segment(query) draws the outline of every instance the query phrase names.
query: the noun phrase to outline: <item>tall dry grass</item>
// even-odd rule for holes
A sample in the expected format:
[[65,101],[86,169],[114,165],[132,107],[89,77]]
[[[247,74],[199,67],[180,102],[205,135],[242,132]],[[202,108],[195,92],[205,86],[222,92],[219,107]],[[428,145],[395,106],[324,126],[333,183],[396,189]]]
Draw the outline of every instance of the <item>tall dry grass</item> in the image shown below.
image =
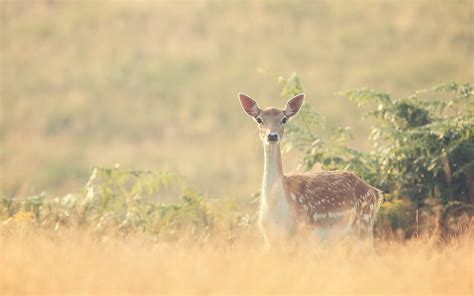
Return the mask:
[[125,238],[96,238],[82,231],[69,231],[57,233],[27,229],[5,230],[1,231],[0,284],[0,293],[4,295],[29,293],[38,294],[143,294],[147,293],[226,294],[348,294],[367,295],[408,294],[473,295],[473,236],[469,235],[446,242],[441,242],[432,237],[424,237],[401,243],[377,242],[375,253],[367,254],[355,251],[352,244],[324,246],[313,241],[290,246],[276,246],[266,251],[256,237],[249,237],[230,246],[217,241],[199,246],[190,244],[184,241],[171,243],[155,242],[151,238],[137,236]]

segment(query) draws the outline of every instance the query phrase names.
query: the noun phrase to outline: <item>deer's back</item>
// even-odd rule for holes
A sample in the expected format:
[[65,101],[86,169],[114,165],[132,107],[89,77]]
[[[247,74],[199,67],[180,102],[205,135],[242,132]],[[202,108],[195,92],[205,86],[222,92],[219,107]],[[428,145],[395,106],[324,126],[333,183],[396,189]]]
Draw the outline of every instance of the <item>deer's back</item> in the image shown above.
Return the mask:
[[295,174],[286,176],[289,191],[290,203],[296,210],[298,214],[311,224],[317,224],[318,222],[337,221],[345,223],[352,223],[359,218],[363,218],[365,208],[369,208],[374,215],[378,208],[378,204],[380,196],[380,191],[372,187],[352,173],[345,171],[327,171],[308,174]]

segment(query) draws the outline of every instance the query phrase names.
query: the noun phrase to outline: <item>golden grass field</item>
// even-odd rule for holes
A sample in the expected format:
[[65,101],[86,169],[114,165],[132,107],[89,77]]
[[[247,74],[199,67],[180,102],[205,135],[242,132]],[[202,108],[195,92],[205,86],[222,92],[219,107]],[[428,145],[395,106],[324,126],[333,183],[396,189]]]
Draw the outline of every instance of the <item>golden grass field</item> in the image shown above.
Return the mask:
[[192,245],[185,241],[168,243],[154,242],[151,238],[136,236],[120,239],[113,238],[95,239],[84,232],[70,230],[58,233],[36,231],[26,228],[21,228],[14,231],[2,231],[0,266],[1,274],[0,289],[2,295],[35,294],[51,295],[80,294],[162,294],[166,293],[187,294],[218,294],[222,295],[241,294],[271,294],[290,295],[301,294],[324,295],[330,294],[385,295],[473,295],[474,259],[472,234],[445,243],[429,237],[422,237],[405,242],[376,242],[376,253],[368,254],[355,251],[352,243],[334,246],[324,246],[315,242],[306,242],[291,246],[283,245],[266,250],[258,239],[248,237],[230,246],[215,241],[201,246]]

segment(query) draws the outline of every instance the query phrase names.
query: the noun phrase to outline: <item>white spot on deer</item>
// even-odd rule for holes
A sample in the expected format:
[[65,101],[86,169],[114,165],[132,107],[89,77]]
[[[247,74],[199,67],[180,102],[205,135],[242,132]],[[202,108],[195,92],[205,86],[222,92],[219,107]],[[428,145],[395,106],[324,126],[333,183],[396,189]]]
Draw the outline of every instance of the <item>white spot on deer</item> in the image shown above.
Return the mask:
[[295,194],[291,193],[290,195],[293,201],[296,201],[296,197]]
[[313,218],[316,221],[320,219],[323,219],[327,217],[327,214],[323,213],[316,213],[318,212],[314,213]]
[[363,219],[367,222],[369,222],[370,218],[371,217],[367,214],[364,214]]

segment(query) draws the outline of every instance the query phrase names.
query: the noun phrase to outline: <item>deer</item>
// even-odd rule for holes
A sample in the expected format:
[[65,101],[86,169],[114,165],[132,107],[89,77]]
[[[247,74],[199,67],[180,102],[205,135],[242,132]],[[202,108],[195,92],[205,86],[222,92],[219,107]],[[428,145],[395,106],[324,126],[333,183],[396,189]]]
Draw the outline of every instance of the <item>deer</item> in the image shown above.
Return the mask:
[[298,113],[305,99],[304,92],[289,99],[284,110],[273,107],[262,109],[257,105],[256,101],[246,94],[238,93],[241,106],[246,113],[256,121],[259,137],[263,144],[264,158],[263,178],[261,189],[260,209],[258,217],[258,223],[264,239],[268,247],[274,241],[283,237],[288,238],[294,235],[302,227],[314,233],[315,237],[324,241],[333,237],[341,238],[352,235],[370,242],[373,246],[373,230],[375,218],[383,198],[382,191],[371,186],[349,171],[324,171],[299,174],[295,173],[285,175],[283,171],[280,145],[286,125],[289,119]]

